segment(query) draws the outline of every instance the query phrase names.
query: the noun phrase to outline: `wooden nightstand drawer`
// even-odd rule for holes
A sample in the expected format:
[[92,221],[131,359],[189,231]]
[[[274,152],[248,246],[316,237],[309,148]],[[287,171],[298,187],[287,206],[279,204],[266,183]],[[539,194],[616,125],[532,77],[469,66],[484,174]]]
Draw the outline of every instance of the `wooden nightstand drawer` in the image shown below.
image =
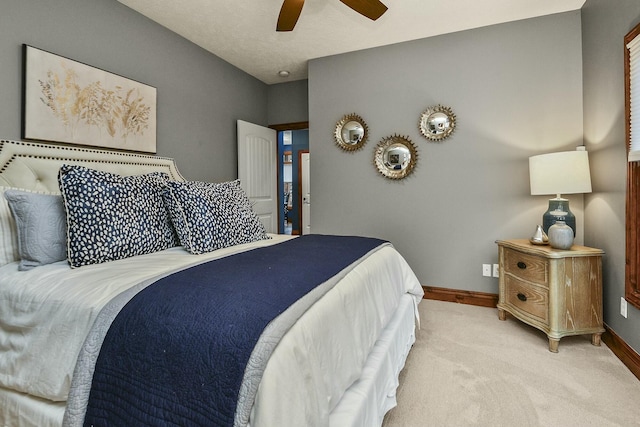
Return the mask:
[[505,279],[506,296],[505,302],[510,305],[523,312],[535,317],[544,324],[548,326],[548,305],[549,291],[547,287],[537,286],[521,281],[514,277],[508,276]]
[[504,268],[506,273],[512,274],[521,279],[542,285],[548,285],[548,280],[547,261],[543,258],[527,254],[511,249],[505,249],[504,256]]

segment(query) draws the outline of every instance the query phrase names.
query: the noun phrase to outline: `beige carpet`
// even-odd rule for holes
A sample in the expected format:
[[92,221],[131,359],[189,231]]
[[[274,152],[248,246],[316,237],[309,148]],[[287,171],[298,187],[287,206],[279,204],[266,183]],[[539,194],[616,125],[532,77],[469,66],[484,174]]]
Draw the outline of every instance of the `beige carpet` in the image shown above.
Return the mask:
[[423,300],[420,305],[422,327],[400,378],[398,393],[398,406],[387,413],[383,427],[460,426],[496,426],[513,427],[536,426],[554,427],[617,426],[640,426],[640,382],[603,343],[601,347],[592,346],[589,336],[565,337],[560,342],[559,353],[549,353],[545,334],[509,316],[506,321],[499,321],[496,309],[429,300]]

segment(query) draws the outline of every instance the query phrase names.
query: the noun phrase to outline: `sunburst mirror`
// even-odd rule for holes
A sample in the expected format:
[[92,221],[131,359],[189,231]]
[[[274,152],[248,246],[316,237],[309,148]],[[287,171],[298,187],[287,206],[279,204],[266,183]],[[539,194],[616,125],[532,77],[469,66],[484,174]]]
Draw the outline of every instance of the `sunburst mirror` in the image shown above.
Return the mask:
[[439,141],[449,137],[456,127],[456,117],[451,108],[440,105],[436,105],[428,108],[423,112],[420,118],[419,127],[421,133],[426,138],[433,141]]
[[411,174],[417,162],[418,156],[417,150],[414,144],[410,141],[408,137],[397,135],[393,135],[382,139],[375,148],[374,157],[374,163],[378,171],[385,177],[391,179],[402,179]]
[[368,139],[368,128],[364,120],[358,114],[346,114],[336,125],[335,131],[334,135],[337,145],[344,150],[349,151],[353,151],[361,149]]

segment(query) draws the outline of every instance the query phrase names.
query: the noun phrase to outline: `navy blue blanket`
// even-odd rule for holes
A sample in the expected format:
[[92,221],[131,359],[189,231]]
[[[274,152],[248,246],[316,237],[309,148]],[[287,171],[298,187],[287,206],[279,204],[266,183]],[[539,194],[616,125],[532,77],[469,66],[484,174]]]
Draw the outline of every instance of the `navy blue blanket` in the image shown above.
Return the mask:
[[195,266],[162,279],[141,291],[126,304],[114,320],[105,338],[96,363],[84,424],[98,426],[152,426],[233,426],[238,395],[246,365],[253,348],[267,324],[300,298],[384,242],[377,239],[341,236],[308,235],[274,245],[245,252]]

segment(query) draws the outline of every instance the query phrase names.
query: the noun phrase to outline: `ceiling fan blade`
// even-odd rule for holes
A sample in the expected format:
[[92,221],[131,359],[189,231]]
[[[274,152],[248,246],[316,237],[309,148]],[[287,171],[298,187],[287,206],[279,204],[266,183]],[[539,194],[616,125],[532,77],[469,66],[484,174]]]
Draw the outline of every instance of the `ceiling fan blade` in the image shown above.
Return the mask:
[[387,6],[378,0],[339,0],[343,3],[357,12],[370,19],[375,21],[387,11]]
[[292,31],[296,24],[301,12],[302,8],[304,4],[304,0],[284,0],[283,4],[281,8],[277,23],[276,31]]

